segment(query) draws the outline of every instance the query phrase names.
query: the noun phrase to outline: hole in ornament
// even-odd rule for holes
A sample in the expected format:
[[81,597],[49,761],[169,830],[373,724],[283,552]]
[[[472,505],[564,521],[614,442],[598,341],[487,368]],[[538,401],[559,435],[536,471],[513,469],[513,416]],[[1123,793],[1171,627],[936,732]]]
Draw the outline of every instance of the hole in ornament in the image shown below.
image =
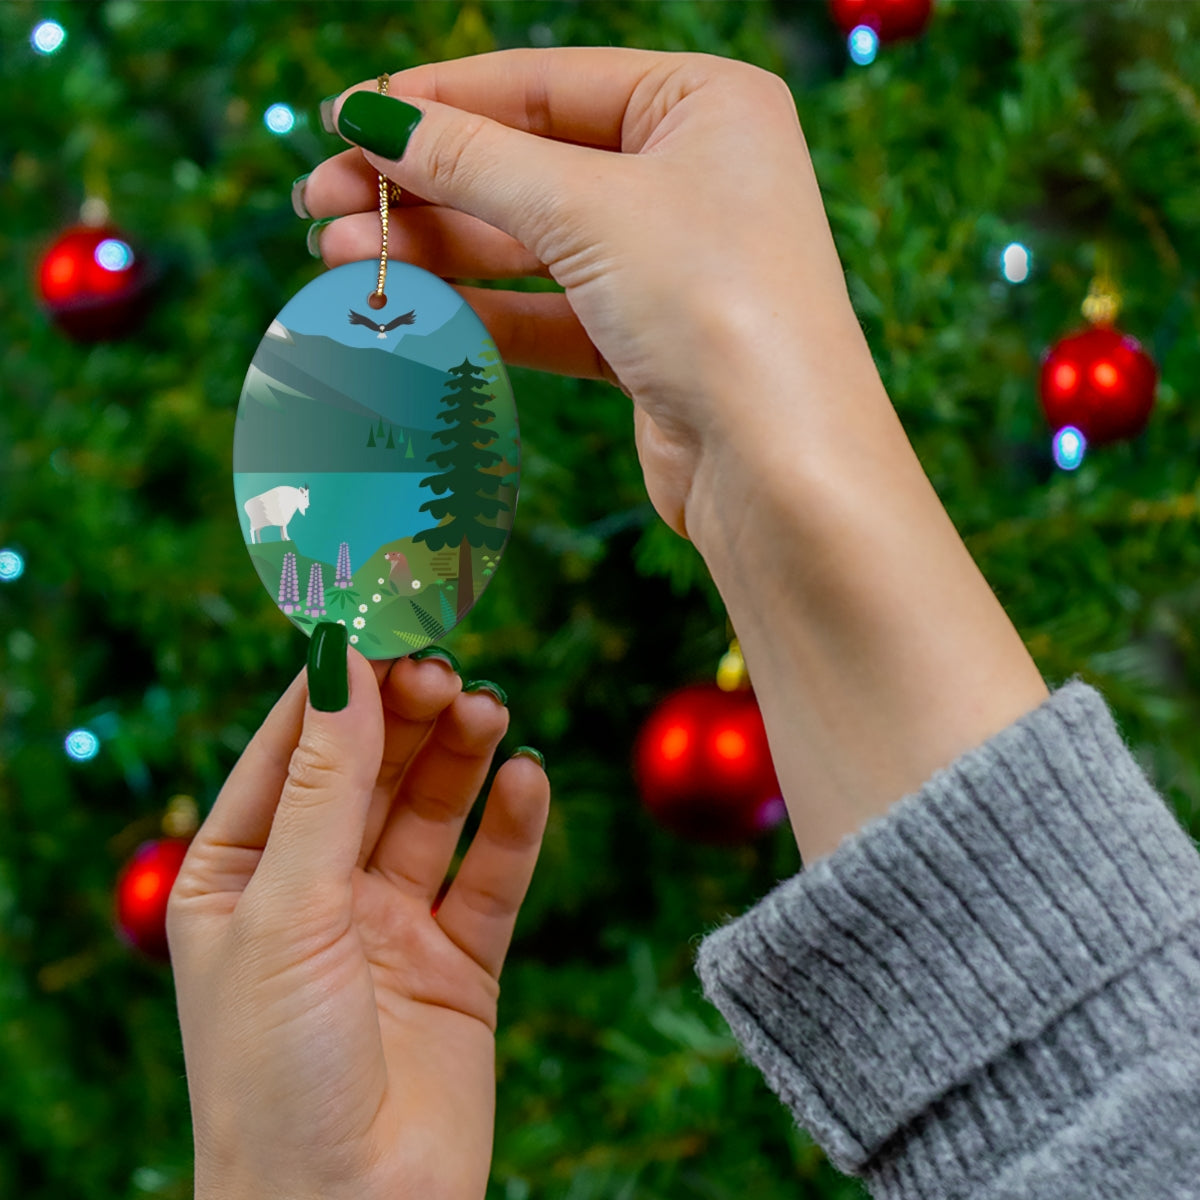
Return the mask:
[[372,292],[368,297],[367,302],[372,309],[377,310],[382,309],[387,303],[387,295],[376,292]]

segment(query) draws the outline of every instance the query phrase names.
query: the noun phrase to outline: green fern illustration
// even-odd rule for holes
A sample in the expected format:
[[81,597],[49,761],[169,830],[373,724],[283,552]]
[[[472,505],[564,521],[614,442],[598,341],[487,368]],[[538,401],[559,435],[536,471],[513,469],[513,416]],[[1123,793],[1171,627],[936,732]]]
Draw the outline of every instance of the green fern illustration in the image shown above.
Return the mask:
[[414,601],[409,602],[420,624],[430,638],[436,639],[445,631],[432,615]]
[[416,649],[422,648],[428,644],[428,639],[419,635],[406,631],[393,629],[392,634],[407,644],[411,645]]

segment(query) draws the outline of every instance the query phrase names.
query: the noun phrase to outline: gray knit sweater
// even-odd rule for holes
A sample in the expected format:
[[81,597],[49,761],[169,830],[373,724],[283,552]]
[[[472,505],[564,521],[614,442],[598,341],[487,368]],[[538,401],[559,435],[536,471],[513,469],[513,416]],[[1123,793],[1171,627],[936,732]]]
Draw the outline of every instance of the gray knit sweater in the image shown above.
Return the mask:
[[749,912],[707,936],[696,965],[706,994],[728,1021],[748,1058],[841,1170],[864,1176],[873,1195],[882,1200],[1104,1200],[1200,1198],[1200,854],[1131,756],[1100,693],[1074,679],[1028,715],[955,762],[825,857],[777,887]]

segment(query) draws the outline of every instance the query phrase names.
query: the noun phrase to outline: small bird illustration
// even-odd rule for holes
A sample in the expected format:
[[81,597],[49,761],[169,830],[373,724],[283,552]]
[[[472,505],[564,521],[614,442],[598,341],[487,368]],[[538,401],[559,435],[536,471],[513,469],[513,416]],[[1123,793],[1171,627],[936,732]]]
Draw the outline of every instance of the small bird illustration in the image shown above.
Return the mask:
[[415,320],[415,309],[397,317],[385,324],[380,323],[353,310],[349,310],[349,324],[354,325],[363,325],[376,330],[378,339],[385,340],[388,332],[402,325],[412,325]]

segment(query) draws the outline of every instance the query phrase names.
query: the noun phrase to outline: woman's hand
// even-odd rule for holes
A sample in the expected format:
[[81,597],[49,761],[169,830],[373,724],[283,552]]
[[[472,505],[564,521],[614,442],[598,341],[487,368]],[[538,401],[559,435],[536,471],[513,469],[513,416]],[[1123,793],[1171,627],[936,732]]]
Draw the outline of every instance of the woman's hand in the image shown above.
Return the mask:
[[[389,252],[444,277],[500,279],[547,274],[563,286],[565,295],[462,288],[509,363],[619,383],[634,401],[636,439],[650,498],[669,525],[694,539],[715,480],[692,486],[705,469],[719,478],[725,451],[740,442],[776,442],[782,424],[803,444],[805,422],[822,420],[819,377],[799,367],[831,364],[842,379],[849,363],[879,382],[851,304],[792,97],[781,79],[752,65],[708,56],[607,48],[508,51],[414,68],[391,76],[389,97],[367,95],[368,122],[340,120],[348,92],[331,106],[330,123],[365,149],[390,122],[401,141],[415,105],[422,115],[400,159],[351,150],[318,165],[304,184],[302,201],[313,217],[342,217],[320,230],[320,252],[329,266],[379,255],[377,170],[422,201],[391,210]],[[760,386],[770,361],[787,364],[786,386]],[[374,82],[350,90],[374,93]]]
[[188,852],[170,899],[167,923],[192,1108],[198,1200],[381,1200],[482,1197],[490,1166],[494,1111],[494,1035],[501,968],[538,853],[550,802],[546,775],[533,759],[514,757],[498,771],[476,835],[435,916],[431,913],[465,821],[508,724],[507,711],[487,690],[467,693],[451,667],[436,660],[372,663],[349,651],[349,703],[339,712],[313,709],[303,672],[280,699],[242,756]]
[[357,146],[314,169],[300,197],[315,217],[340,217],[320,232],[320,251],[330,265],[378,254],[377,170],[419,199],[392,211],[389,250],[444,277],[504,279],[542,273],[564,286],[563,295],[463,289],[511,363],[618,381],[632,397],[638,449],[650,498],[666,522],[693,541],[709,567],[743,647],[801,854],[811,861],[946,765],[1038,705],[1048,694],[1035,665],[942,507],[893,410],[852,306],[792,97],[781,79],[749,65],[708,56],[603,48],[510,51],[420,67],[391,76],[387,99],[367,81],[325,106],[329,124]]

